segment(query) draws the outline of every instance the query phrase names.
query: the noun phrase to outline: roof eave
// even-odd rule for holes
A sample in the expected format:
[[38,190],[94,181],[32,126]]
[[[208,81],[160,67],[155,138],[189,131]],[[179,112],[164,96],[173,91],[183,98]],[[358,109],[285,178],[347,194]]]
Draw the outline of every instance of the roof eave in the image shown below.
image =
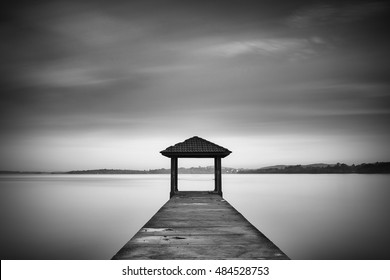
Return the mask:
[[231,151],[221,152],[177,152],[161,151],[160,153],[165,156],[170,158],[174,157],[187,158],[212,158],[216,157],[223,158],[227,156],[231,153]]

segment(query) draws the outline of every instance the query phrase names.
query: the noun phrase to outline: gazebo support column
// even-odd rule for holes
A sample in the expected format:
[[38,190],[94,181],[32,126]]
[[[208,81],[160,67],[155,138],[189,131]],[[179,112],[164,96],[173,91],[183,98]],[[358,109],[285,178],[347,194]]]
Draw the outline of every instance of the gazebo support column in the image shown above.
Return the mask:
[[178,158],[176,157],[172,157],[171,160],[171,185],[170,198],[172,198],[178,190]]
[[215,180],[215,186],[214,193],[215,191],[218,195],[222,196],[222,178],[221,173],[222,175],[221,159],[220,157],[216,157],[214,158]]

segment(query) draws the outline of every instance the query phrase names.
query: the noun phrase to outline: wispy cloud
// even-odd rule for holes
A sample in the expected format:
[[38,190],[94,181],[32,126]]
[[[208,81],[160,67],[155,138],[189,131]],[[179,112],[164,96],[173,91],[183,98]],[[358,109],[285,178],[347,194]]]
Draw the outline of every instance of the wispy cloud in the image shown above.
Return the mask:
[[262,40],[242,41],[232,42],[212,47],[208,50],[212,53],[218,54],[226,56],[234,56],[249,53],[270,54],[277,53],[281,53],[294,50],[300,48],[306,44],[306,40],[294,39],[265,39],[267,40]]
[[318,47],[327,45],[324,39],[318,36],[314,36],[310,38],[276,38],[264,39],[240,40],[217,44],[205,47],[198,52],[209,55],[227,57],[234,57],[244,55],[258,55],[272,57],[287,57],[292,60],[297,59],[305,59],[318,54]]

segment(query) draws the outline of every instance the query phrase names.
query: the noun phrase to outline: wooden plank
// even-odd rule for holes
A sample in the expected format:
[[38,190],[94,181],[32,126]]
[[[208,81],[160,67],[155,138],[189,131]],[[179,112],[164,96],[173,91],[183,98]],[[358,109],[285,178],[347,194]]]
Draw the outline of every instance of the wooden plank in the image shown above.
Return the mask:
[[206,192],[178,192],[157,212],[112,259],[289,259],[286,255],[262,233],[251,224],[233,207],[219,195]]
[[249,226],[244,226],[236,227],[232,226],[226,227],[217,226],[215,227],[185,227],[179,228],[181,227],[173,228],[148,228],[144,227],[138,232],[142,232],[146,235],[174,235],[198,235],[227,234],[225,235],[234,234],[243,234],[247,233],[252,228]]
[[186,246],[156,245],[147,245],[129,244],[129,246],[124,247],[115,255],[113,259],[158,259],[156,260],[168,259],[172,260],[177,259],[204,259],[208,260],[227,259],[242,259],[246,260],[253,259],[289,259],[282,253],[277,253],[274,248],[268,248],[260,244],[254,244],[250,246],[242,245],[197,245],[199,246],[191,245]]

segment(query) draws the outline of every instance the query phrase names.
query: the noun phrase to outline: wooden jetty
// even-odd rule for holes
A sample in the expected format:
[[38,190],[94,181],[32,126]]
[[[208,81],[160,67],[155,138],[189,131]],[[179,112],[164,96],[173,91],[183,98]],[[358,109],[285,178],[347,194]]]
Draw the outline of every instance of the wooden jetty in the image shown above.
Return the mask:
[[112,259],[243,259],[289,259],[286,255],[274,244],[251,224],[241,214],[219,195],[206,192],[178,192],[159,210]]
[[[171,158],[171,184],[170,199],[135,235],[112,259],[289,259],[285,254],[222,197],[221,159],[229,155],[232,151],[196,136],[168,148],[161,152],[165,156]],[[193,158],[202,158],[209,157],[214,158],[215,168],[215,187],[213,191],[207,192],[192,191],[184,192],[178,190],[178,161],[180,157]]]

